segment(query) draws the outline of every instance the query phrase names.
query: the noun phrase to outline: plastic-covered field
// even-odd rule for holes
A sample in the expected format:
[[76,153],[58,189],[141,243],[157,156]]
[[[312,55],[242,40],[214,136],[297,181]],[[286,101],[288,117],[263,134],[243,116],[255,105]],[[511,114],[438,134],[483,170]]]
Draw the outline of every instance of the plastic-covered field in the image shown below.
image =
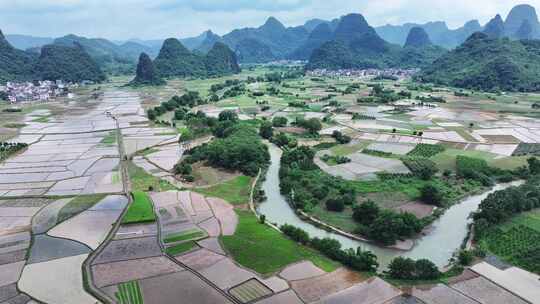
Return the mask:
[[317,302],[318,303],[332,304],[345,303],[365,304],[380,303],[384,303],[400,295],[401,291],[379,278],[373,278],[355,285],[347,289],[324,298]]
[[465,296],[459,292],[445,285],[441,284],[434,285],[436,286],[417,287],[413,289],[412,294],[414,296],[421,300],[427,304],[477,304],[477,302]]

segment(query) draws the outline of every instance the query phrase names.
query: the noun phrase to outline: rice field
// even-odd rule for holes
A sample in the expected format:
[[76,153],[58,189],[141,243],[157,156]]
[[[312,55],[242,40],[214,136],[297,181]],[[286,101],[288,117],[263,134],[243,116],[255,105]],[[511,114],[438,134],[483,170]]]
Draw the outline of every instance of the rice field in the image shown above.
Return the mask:
[[138,281],[132,281],[130,282],[122,283],[118,285],[118,292],[115,294],[119,304],[143,304],[144,302],[142,293]]

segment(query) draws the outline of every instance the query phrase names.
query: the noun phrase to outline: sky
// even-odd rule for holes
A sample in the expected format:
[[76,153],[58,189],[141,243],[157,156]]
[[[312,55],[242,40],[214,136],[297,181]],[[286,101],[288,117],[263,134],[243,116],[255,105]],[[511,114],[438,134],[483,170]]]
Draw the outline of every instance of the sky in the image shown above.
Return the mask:
[[499,12],[504,19],[513,6],[524,3],[540,8],[540,0],[532,0],[525,2],[506,0],[310,0],[0,0],[0,29],[6,34],[22,34],[46,37],[57,37],[72,33],[78,35],[89,37],[99,37],[117,40],[125,40],[133,38],[150,39],[160,39],[170,37],[188,37],[197,35],[208,29],[222,35],[235,28],[260,26],[270,15],[275,17],[288,26],[300,25],[311,18],[332,19],[348,13],[362,13],[371,25],[400,24],[407,22],[423,23],[429,21],[446,21],[450,28],[457,28],[472,19],[478,19],[483,25]]

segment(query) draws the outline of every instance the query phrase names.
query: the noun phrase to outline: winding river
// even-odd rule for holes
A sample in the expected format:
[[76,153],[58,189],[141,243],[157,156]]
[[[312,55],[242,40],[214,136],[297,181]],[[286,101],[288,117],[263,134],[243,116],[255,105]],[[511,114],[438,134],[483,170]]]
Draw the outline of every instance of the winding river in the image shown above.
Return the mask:
[[269,150],[271,157],[271,164],[267,173],[266,179],[263,183],[262,187],[268,199],[258,206],[258,212],[265,215],[268,221],[279,225],[288,224],[298,227],[308,232],[311,237],[328,237],[338,240],[344,248],[355,248],[360,247],[365,250],[369,250],[378,256],[378,260],[382,268],[386,267],[393,258],[400,255],[415,259],[426,258],[434,262],[437,266],[442,267],[446,266],[456,249],[460,247],[467,233],[467,225],[470,221],[469,214],[477,209],[482,200],[491,193],[520,183],[519,182],[497,185],[491,190],[480,195],[470,196],[447,210],[444,215],[434,222],[429,234],[418,239],[413,249],[409,251],[402,251],[380,247],[370,243],[354,240],[338,234],[326,231],[300,219],[285,199],[280,193],[279,184],[279,170],[282,151],[276,145],[269,145]]

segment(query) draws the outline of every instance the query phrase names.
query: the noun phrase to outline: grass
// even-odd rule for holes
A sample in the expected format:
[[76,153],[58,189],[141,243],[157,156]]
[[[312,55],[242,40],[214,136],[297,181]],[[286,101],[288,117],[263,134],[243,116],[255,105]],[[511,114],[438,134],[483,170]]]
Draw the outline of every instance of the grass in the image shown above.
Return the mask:
[[438,168],[442,171],[446,169],[456,171],[456,157],[459,155],[467,156],[468,157],[484,159],[488,162],[488,165],[499,168],[503,169],[507,169],[511,170],[527,164],[527,157],[510,157],[496,158],[497,155],[492,153],[487,152],[470,150],[450,149],[446,149],[445,151],[434,156],[429,158],[436,163]]
[[108,145],[112,145],[116,143],[117,139],[116,132],[109,132],[101,141],[102,144]]
[[32,120],[32,122],[46,123],[49,122],[49,116],[42,116]]
[[168,182],[159,178],[155,177],[148,173],[143,169],[130,162],[128,164],[128,171],[130,178],[131,184],[133,191],[147,191],[151,188],[159,192],[173,190],[177,190],[177,188],[172,185]]
[[207,234],[200,230],[189,230],[191,231],[187,231],[168,235],[164,240],[164,243],[169,244],[169,243],[173,243],[190,240],[196,240],[201,239],[207,236]]
[[317,218],[326,223],[339,228],[347,232],[353,233],[359,225],[353,220],[352,216],[353,212],[352,208],[348,207],[342,212],[332,212],[327,210],[324,204],[319,204],[309,211],[309,214]]
[[325,271],[329,272],[336,269],[341,265],[328,259],[321,254],[309,248],[300,245],[289,239],[278,231],[266,225],[260,223],[257,218],[251,212],[238,210],[239,222],[236,232],[233,236],[221,236],[220,239],[227,252],[230,253],[236,262],[263,275],[270,275],[293,263],[305,260],[311,261],[316,265]]
[[330,151],[332,151],[334,155],[339,156],[346,156],[359,151],[369,146],[370,142],[363,142],[356,144],[338,145],[331,148]]
[[24,123],[8,123],[4,125],[5,128],[18,129],[22,128],[28,125]]
[[447,169],[455,171],[456,169],[456,158],[460,155],[474,158],[478,158],[483,159],[487,161],[494,159],[496,155],[491,153],[480,151],[465,150],[455,149],[446,149],[445,151],[438,154],[430,158],[430,159],[436,163],[438,168],[442,171]]
[[235,178],[231,180],[211,187],[205,188],[196,188],[192,190],[207,196],[221,198],[234,205],[238,205],[247,204],[249,201],[251,190],[251,186],[252,178],[247,176],[242,175]]
[[187,242],[181,243],[177,245],[166,248],[165,252],[171,256],[175,256],[189,251],[198,246],[197,245],[194,241],[189,241]]
[[130,281],[132,282],[120,283],[118,286],[118,291],[115,295],[117,299],[119,304],[143,304],[144,302],[142,292],[140,287],[138,281]]
[[97,203],[106,197],[106,195],[100,194],[90,195],[78,196],[73,199],[67,204],[61,208],[58,214],[57,223],[60,223],[88,209],[92,207]]
[[129,206],[127,212],[122,220],[122,224],[129,224],[149,222],[155,222],[156,218],[151,201],[147,194],[141,191],[136,191],[132,192],[133,202]]

